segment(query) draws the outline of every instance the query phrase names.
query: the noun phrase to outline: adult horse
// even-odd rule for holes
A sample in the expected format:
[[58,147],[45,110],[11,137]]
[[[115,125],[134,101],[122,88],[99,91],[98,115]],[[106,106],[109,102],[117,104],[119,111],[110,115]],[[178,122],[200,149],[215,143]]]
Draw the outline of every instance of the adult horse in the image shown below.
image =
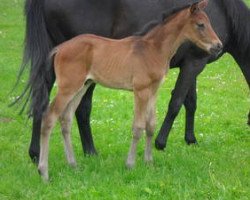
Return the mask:
[[[55,0],[46,0],[40,1],[26,0],[25,10],[26,18],[26,30],[24,60],[20,72],[20,76],[28,64],[31,64],[29,80],[24,92],[21,97],[25,97],[27,103],[30,98],[30,109],[29,113],[33,116],[33,124],[32,137],[29,152],[31,158],[36,161],[39,156],[39,143],[42,114],[47,105],[41,103],[41,98],[48,98],[55,79],[53,69],[46,69],[44,63],[49,52],[54,46],[79,34],[84,33],[92,33],[113,38],[121,38],[133,34],[142,28],[146,23],[159,17],[163,11],[177,7],[186,5],[190,1],[182,0],[147,0],[143,1],[133,0],[107,0],[103,1],[75,0],[70,1],[64,0],[59,1]],[[171,67],[180,66],[180,72],[168,107],[168,111],[156,141],[156,147],[161,150],[165,147],[167,138],[174,121],[183,103],[186,109],[186,120],[185,139],[188,144],[197,142],[194,133],[194,116],[196,108],[196,77],[204,68],[206,64],[219,58],[210,56],[205,53],[191,44],[184,44],[171,61]],[[250,21],[250,11],[242,0],[210,0],[206,11],[211,21],[212,26],[224,45],[223,53],[228,52],[233,56],[239,65],[247,81],[250,86],[250,24],[245,22]],[[84,152],[88,154],[96,153],[92,138],[90,126],[90,115],[93,91],[96,85],[92,85],[88,90],[83,100],[80,104],[76,112],[76,116]]]

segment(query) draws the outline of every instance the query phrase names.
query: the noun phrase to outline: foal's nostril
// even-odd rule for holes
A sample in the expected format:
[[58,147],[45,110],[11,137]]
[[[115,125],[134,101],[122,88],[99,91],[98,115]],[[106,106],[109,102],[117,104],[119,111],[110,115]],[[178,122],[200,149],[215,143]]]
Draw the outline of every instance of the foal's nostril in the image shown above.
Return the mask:
[[217,55],[220,53],[221,53],[223,46],[221,43],[218,43],[214,44],[212,48],[210,50],[211,53]]
[[222,50],[223,46],[221,43],[217,43],[217,48],[218,50]]

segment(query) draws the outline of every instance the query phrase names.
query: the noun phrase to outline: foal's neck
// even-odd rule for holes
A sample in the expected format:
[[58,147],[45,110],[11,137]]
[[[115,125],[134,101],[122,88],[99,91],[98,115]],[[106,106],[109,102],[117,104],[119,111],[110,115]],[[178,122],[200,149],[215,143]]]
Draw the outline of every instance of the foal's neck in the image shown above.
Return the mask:
[[186,41],[186,38],[182,30],[185,25],[185,17],[187,14],[186,10],[184,10],[167,19],[167,22],[164,22],[164,24],[159,25],[153,29],[143,37],[146,40],[152,43],[159,52],[159,53],[164,60],[168,63],[169,63],[171,59],[175,54],[180,45]]

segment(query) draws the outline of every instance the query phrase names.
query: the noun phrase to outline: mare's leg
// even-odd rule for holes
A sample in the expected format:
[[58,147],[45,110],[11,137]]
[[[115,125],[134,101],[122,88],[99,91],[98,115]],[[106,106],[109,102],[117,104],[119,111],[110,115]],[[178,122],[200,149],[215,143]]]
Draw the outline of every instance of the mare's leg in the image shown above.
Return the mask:
[[[249,62],[246,62],[244,58],[241,64],[241,62],[238,62],[242,72],[247,82],[249,88],[250,90],[250,71]],[[250,127],[250,110],[248,114],[248,119],[247,123]]]
[[250,110],[248,116],[248,121],[247,123],[250,127]]
[[187,144],[193,144],[197,143],[197,141],[194,134],[194,127],[195,113],[197,105],[197,101],[196,84],[196,78],[195,80],[191,86],[186,97],[184,101],[184,105],[186,110],[186,119],[185,136],[185,140]]
[[72,93],[66,94],[58,93],[55,98],[54,100],[50,105],[47,112],[43,117],[42,125],[41,128],[40,149],[40,154],[39,161],[38,170],[41,176],[46,180],[48,180],[48,158],[49,144],[49,140],[52,128],[53,128],[58,118],[65,109],[67,105],[73,97]]
[[[235,58],[235,60],[238,64],[244,76],[250,90],[250,57],[248,56],[246,56],[238,51],[238,48],[235,48],[235,47],[230,50],[230,54]],[[249,110],[247,124],[250,125],[250,112]]]
[[239,65],[244,76],[249,87],[250,89],[250,72],[249,61],[243,60],[242,63],[239,61],[237,62]]
[[156,121],[155,106],[156,96],[152,96],[150,99],[148,106],[147,112],[146,123],[146,142],[144,158],[145,162],[149,162],[153,161],[152,152],[152,139],[155,129]]
[[132,128],[133,132],[133,136],[132,141],[127,159],[126,164],[126,165],[128,168],[132,168],[133,167],[135,163],[136,151],[138,142],[141,137],[142,134],[146,127],[146,113],[148,101],[148,90],[144,89],[145,90],[138,91],[134,91],[134,116],[133,126]]
[[188,58],[184,61],[184,65],[181,67],[179,75],[174,89],[172,95],[170,102],[169,101],[168,111],[161,128],[159,133],[156,139],[155,144],[156,148],[160,150],[163,150],[166,146],[167,139],[170,131],[172,127],[174,121],[179,112],[182,105],[190,88],[196,77],[204,68],[207,62],[207,59],[198,60],[192,57]]
[[93,93],[95,86],[94,82],[88,89],[86,93],[83,97],[77,109],[75,114],[77,121],[78,126],[83,149],[84,153],[89,155],[93,155],[97,154],[97,152],[95,148],[92,136],[90,122],[90,117],[92,105],[92,99]]
[[65,152],[68,163],[72,166],[76,166],[76,163],[73,151],[70,134],[71,132],[71,130],[72,120],[77,107],[79,104],[83,96],[90,85],[91,84],[86,84],[70,102],[65,110],[59,119],[60,119],[61,127],[64,140]]

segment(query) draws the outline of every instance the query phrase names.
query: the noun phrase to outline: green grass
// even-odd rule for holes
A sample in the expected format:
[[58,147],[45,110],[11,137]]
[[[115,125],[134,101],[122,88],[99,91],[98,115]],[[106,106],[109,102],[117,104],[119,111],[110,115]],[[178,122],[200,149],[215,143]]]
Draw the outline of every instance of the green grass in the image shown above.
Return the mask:
[[[175,122],[169,138],[167,149],[163,152],[153,151],[154,161],[153,166],[146,166],[143,161],[144,140],[141,141],[138,150],[136,167],[132,170],[127,170],[124,165],[131,138],[131,127],[133,100],[131,93],[106,89],[98,86],[95,91],[91,124],[93,128],[94,139],[99,155],[95,157],[84,157],[82,151],[76,123],[74,124],[72,136],[78,167],[72,170],[67,164],[64,156],[62,140],[58,127],[54,130],[51,140],[49,171],[51,179],[50,184],[43,184],[37,172],[36,166],[32,164],[28,156],[28,149],[31,133],[31,122],[24,116],[17,115],[19,109],[6,107],[18,93],[8,94],[15,81],[22,54],[22,47],[24,31],[24,19],[22,13],[23,1],[19,0],[11,1],[1,0],[0,7],[0,112],[0,199],[117,199],[224,199],[249,199],[250,175],[250,130],[246,123],[250,100],[249,95],[249,89],[236,63],[229,55],[225,55],[219,60],[208,66],[198,78],[198,107],[196,115],[196,135],[200,146],[186,146],[183,139],[185,114],[183,108]],[[160,89],[157,104],[157,132],[164,118],[171,91],[173,87],[179,70],[170,70],[167,80]]]

